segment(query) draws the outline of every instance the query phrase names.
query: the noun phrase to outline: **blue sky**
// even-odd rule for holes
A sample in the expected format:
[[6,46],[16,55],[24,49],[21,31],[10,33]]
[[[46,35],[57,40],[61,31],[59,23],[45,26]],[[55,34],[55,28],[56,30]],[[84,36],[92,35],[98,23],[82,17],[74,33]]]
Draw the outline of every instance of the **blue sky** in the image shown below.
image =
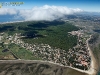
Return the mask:
[[100,0],[0,0],[0,2],[24,2],[24,4],[20,6],[3,6],[6,7],[11,8],[24,9],[30,9],[34,7],[35,6],[51,5],[60,6],[65,6],[69,8],[79,8],[85,11],[99,12],[100,12]]

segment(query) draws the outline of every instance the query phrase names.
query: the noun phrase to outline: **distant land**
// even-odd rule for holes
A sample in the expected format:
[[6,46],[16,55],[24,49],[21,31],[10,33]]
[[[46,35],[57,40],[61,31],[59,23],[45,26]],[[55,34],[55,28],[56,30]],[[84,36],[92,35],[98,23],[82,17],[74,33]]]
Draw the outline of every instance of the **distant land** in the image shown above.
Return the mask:
[[[21,21],[25,21],[22,17],[18,17],[18,15],[12,15],[6,14],[8,15],[0,15],[0,23],[11,22]],[[85,15],[90,16],[100,16],[100,13],[98,12],[78,12],[80,13],[73,14],[71,15],[75,17],[75,16],[79,15],[83,15],[87,16]],[[59,20],[65,18],[67,21],[67,17],[65,17],[69,15],[64,15],[66,16],[58,19],[56,19],[54,20]]]
[[[71,75],[75,72],[76,75],[91,75],[89,74],[96,75],[99,71],[98,67],[100,63],[99,53],[100,55],[100,41],[99,43],[100,37],[100,18],[99,14],[95,13],[89,13],[85,12],[83,13],[76,14],[70,15],[66,15],[62,18],[52,21],[25,21],[21,18],[13,19],[14,18],[14,14],[13,16],[9,15],[1,16],[0,19],[3,19],[1,20],[0,29],[0,60],[1,58],[0,66],[2,67],[5,72],[2,71],[2,69],[0,69],[0,73],[3,75],[13,74],[16,73],[15,75],[17,75],[18,74],[14,71],[19,71],[19,74],[22,75],[22,70],[26,71],[26,74],[27,75],[30,73],[30,75],[35,73],[36,71],[37,75],[38,75],[41,73],[43,73],[45,75],[53,75],[51,74],[60,75],[71,74]],[[12,64],[8,64],[4,61],[7,61],[8,59],[8,63],[14,62],[15,66],[10,65]],[[14,22],[20,20],[25,22]],[[12,17],[8,19],[4,19],[9,17],[11,16]],[[20,66],[24,67],[22,68],[17,65],[18,63]],[[53,68],[53,70],[48,70],[51,68]],[[31,62],[29,63],[28,61],[25,60],[29,60]],[[53,62],[51,63],[47,63],[47,61],[49,62]],[[9,70],[9,66],[13,66],[10,68]],[[3,62],[5,64],[1,65]],[[56,69],[59,67],[61,69]],[[33,66],[31,63],[34,63]],[[28,67],[27,70],[26,69],[27,66]],[[7,71],[5,70],[7,67]],[[41,62],[41,63],[39,62],[40,60]],[[42,63],[43,61],[44,63],[44,64]],[[35,67],[35,68],[32,67],[36,66]],[[24,68],[25,66],[25,69],[22,69]],[[18,70],[19,68],[20,70],[20,71]],[[70,72],[74,71],[73,72],[73,73]],[[22,62],[25,61],[24,63]],[[52,64],[51,66],[49,65]],[[7,72],[10,71],[9,73]],[[47,73],[46,71],[47,69]]]

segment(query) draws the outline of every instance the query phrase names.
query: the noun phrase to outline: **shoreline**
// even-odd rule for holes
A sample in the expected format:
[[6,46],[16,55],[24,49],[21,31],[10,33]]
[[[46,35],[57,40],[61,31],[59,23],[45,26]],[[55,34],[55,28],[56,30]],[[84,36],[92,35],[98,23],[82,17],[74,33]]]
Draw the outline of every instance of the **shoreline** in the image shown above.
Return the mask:
[[58,63],[55,63],[50,61],[36,60],[26,60],[22,59],[14,60],[0,60],[0,63],[24,63],[31,62],[29,63],[36,62],[42,63],[40,62],[44,63],[48,63],[61,66],[69,68],[80,72],[85,73],[89,75],[96,75],[98,71],[98,65],[94,56],[91,49],[90,49],[88,41],[91,39],[91,34],[90,36],[86,41],[87,46],[89,51],[90,57],[91,55],[91,60],[90,69],[88,70],[87,71],[76,68],[69,66],[65,66]]
[[22,20],[24,21],[17,21],[5,22],[0,22],[0,24],[5,24],[16,23],[25,22],[27,21]]
[[88,42],[91,38],[91,34],[89,39],[87,39],[87,41],[86,41],[89,52],[89,53],[91,57],[91,67],[88,71],[87,73],[94,75],[96,75],[99,70],[98,64],[96,59],[95,58],[91,49],[89,46],[89,43]]
[[[0,24],[5,24],[16,23],[25,22],[29,22],[33,21],[37,22],[39,20],[24,20],[20,21],[16,21],[4,22],[0,22]],[[39,21],[43,21],[45,20],[41,20]]]

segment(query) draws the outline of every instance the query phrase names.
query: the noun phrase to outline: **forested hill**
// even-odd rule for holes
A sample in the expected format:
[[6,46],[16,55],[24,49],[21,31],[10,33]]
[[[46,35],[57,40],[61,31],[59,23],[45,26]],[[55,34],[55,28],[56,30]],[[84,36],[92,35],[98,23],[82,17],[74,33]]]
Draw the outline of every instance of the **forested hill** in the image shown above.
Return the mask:
[[75,30],[76,30],[80,29],[78,28],[73,25],[72,24],[61,21],[28,21],[26,22],[20,22],[12,23],[0,24],[0,32],[5,32],[9,34],[7,35],[12,35],[16,33],[22,33],[20,34],[26,37],[21,39],[25,40],[23,41],[29,43],[30,43],[34,44],[32,43],[38,44],[42,43],[52,45],[50,46],[55,47],[63,49],[67,51],[70,47],[71,48],[77,44],[77,37],[75,36],[70,35],[67,33]]

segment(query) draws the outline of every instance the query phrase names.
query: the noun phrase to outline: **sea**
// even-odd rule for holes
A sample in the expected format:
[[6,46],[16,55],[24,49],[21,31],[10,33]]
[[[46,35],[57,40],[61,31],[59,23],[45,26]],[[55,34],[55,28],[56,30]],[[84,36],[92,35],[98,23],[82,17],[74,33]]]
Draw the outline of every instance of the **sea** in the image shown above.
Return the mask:
[[100,67],[99,70],[98,75],[100,75]]
[[25,20],[21,18],[17,18],[13,15],[0,15],[0,23],[11,22],[19,21],[23,21]]

